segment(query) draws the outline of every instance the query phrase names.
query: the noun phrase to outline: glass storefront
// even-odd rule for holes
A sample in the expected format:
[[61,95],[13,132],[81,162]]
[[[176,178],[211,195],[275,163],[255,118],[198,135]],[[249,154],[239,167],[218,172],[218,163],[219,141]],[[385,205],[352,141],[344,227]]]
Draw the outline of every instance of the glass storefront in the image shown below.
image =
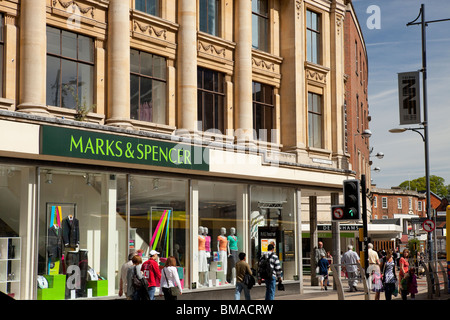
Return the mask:
[[295,248],[296,227],[295,200],[295,190],[291,188],[264,186],[250,186],[250,237],[252,254],[251,267],[257,270],[257,266],[258,260],[262,253],[266,252],[268,244],[273,244],[278,255],[282,269],[282,278],[285,280],[292,280],[298,275],[296,263]]
[[[282,264],[283,280],[292,280],[298,275],[295,242],[296,233],[295,188],[252,185],[244,183],[220,182],[212,180],[193,180],[171,177],[48,167],[24,167],[3,165],[0,170],[0,291],[19,297],[20,291],[21,258],[24,233],[20,231],[21,223],[36,211],[38,224],[37,255],[37,262],[37,289],[33,299],[44,300],[57,300],[111,296],[118,295],[120,271],[130,252],[138,251],[144,261],[148,259],[150,250],[160,251],[160,266],[169,255],[175,257],[183,287],[189,289],[234,286],[236,281],[235,266],[240,252],[245,252],[252,268],[257,269],[257,260],[272,241]],[[30,183],[36,188],[36,206],[26,195],[32,191],[25,192]]]
[[210,182],[208,181],[199,181],[198,186],[199,194],[198,215],[199,219],[198,242],[198,257],[199,287],[205,286],[209,287],[235,283],[235,265],[238,261],[238,254],[244,247],[243,226],[242,222],[245,215],[245,208],[242,199],[242,193],[246,186],[238,184]]
[[12,297],[20,299],[21,261],[21,240],[20,236],[21,218],[21,213],[26,212],[23,201],[21,201],[21,196],[23,189],[22,177],[28,176],[28,169],[14,166],[0,166],[0,290]]
[[116,284],[115,278],[126,254],[123,250],[126,239],[127,222],[116,202],[120,198],[118,183],[124,180],[124,176],[112,174],[43,168],[40,170],[39,229],[38,281],[40,285],[37,299],[71,299],[83,297],[105,296],[115,292]]

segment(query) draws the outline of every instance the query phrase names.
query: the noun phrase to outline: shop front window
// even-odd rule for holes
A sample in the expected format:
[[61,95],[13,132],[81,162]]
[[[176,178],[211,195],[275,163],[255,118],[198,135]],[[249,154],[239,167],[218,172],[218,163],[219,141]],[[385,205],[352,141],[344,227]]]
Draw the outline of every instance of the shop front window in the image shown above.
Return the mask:
[[219,183],[207,181],[199,181],[198,186],[198,195],[199,193],[198,206],[199,227],[198,234],[198,281],[199,287],[211,287],[229,284],[235,284],[236,278],[236,274],[235,265],[238,261],[238,255],[245,247],[243,235],[244,231],[243,219],[245,210],[245,203],[243,196],[246,190],[246,185],[233,184],[229,183]]
[[4,166],[0,165],[0,291],[16,299],[20,299],[21,264],[22,260],[21,248],[20,219],[21,205],[25,205],[21,201],[20,196],[24,187],[21,177],[26,174],[26,168],[23,174],[21,168],[12,166]]
[[38,268],[38,285],[37,300],[58,300],[115,295],[117,291],[117,276],[124,261],[124,254],[120,254],[126,242],[126,218],[118,206],[117,200],[120,195],[119,186],[126,176],[106,173],[98,173],[86,171],[64,170],[52,168],[41,168],[40,172],[39,189],[39,245]]
[[268,244],[273,244],[277,255],[278,255],[282,269],[282,278],[285,280],[293,280],[298,276],[296,264],[295,249],[295,233],[296,227],[295,212],[294,189],[288,188],[264,186],[251,186],[250,191],[251,206],[250,211],[250,227],[251,255],[252,259],[250,263],[251,267],[257,270],[258,262],[262,254],[267,251]]
[[186,211],[186,196],[188,187],[187,180],[182,180],[156,177],[132,175],[130,178],[130,212],[129,251],[136,250],[142,255],[143,262],[148,261],[150,250],[156,250],[159,254],[159,265],[162,267],[168,257],[173,256],[176,261],[182,286],[184,287],[186,283],[186,270],[188,261],[186,250],[186,245],[189,241],[188,217]]

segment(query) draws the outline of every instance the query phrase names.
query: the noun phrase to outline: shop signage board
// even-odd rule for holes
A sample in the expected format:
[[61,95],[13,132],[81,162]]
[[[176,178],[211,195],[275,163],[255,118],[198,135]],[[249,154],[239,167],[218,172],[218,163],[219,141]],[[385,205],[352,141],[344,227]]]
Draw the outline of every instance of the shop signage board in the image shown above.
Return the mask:
[[415,124],[421,123],[420,110],[420,92],[419,71],[415,72],[406,72],[398,74],[398,83],[399,103],[400,125]]
[[136,164],[196,170],[209,171],[209,148],[194,146],[188,144],[117,135],[91,131],[53,126],[48,126],[42,125],[40,132],[40,154],[66,157]]

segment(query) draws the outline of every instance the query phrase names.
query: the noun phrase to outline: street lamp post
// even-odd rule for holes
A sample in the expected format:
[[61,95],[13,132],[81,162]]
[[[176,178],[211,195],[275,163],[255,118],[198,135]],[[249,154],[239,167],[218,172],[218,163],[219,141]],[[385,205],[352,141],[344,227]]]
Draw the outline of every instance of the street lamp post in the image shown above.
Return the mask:
[[[445,21],[450,21],[450,19],[444,19],[428,21],[425,20],[425,5],[421,3],[421,7],[419,15],[416,19],[408,23],[407,22],[407,26],[416,25],[421,25],[422,49],[422,70],[421,70],[423,78],[423,97],[424,117],[423,128],[424,132],[423,136],[416,128],[405,129],[410,130],[420,133],[424,141],[425,147],[425,165],[426,187],[426,206],[427,218],[430,219],[431,217],[430,185],[429,164],[429,152],[428,129],[429,129],[428,122],[427,90],[427,68],[426,45],[426,28],[428,24],[433,23]],[[433,260],[432,245],[431,235],[428,233],[428,245],[429,257],[430,261]],[[402,132],[400,131],[393,131],[389,130],[392,132]],[[420,17],[421,19],[420,21],[416,22]]]

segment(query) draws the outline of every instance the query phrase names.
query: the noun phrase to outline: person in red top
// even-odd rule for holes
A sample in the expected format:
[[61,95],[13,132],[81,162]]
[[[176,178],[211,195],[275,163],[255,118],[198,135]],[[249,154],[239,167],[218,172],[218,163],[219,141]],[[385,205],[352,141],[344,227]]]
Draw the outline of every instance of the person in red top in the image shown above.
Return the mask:
[[[409,250],[404,248],[403,252],[403,256],[400,258],[399,263],[399,284],[401,285],[403,279],[408,280],[409,262]],[[401,290],[402,299],[405,300],[407,299],[408,292],[407,288]]]
[[151,250],[149,256],[150,257],[147,261],[142,264],[141,269],[148,283],[148,291],[150,300],[155,300],[155,292],[157,285],[158,287],[160,282],[161,276],[161,271],[158,265],[158,256],[160,253],[154,250]]

